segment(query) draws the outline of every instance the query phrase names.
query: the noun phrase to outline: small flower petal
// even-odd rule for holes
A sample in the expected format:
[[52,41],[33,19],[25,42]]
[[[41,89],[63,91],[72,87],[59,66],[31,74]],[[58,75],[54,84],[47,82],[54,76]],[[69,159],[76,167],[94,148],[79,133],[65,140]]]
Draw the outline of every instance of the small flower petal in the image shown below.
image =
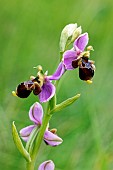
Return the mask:
[[75,40],[74,45],[75,50],[78,51],[80,50],[81,52],[84,51],[85,48],[88,43],[89,40],[88,33],[83,33],[85,34],[82,34]]
[[57,69],[53,75],[49,76],[48,75],[49,80],[56,80],[60,79],[62,75],[63,75],[65,71],[65,67],[63,63],[64,62],[60,62],[60,64],[59,64]]
[[38,170],[54,170],[55,169],[55,165],[54,165],[53,161],[49,160],[44,162],[39,166]]
[[20,135],[22,139],[26,142],[27,142],[32,131],[36,126],[35,125],[32,125],[28,126],[20,130]]
[[55,94],[55,90],[56,90],[54,85],[48,80],[45,80],[47,81],[43,84],[41,93],[38,95],[40,100],[40,102],[46,102],[50,100]]
[[56,146],[62,143],[64,141],[62,139],[55,134],[49,131],[46,131],[44,135],[44,140],[47,144],[52,146]]
[[42,104],[40,104],[37,102],[33,104],[30,108],[29,112],[29,116],[30,120],[34,122],[35,124],[40,125],[42,124],[43,113],[43,109],[41,105]]
[[74,69],[72,65],[72,61],[76,60],[77,58],[77,52],[72,50],[66,50],[68,51],[64,52],[63,57],[64,62],[63,60],[63,62],[67,70],[71,70]]

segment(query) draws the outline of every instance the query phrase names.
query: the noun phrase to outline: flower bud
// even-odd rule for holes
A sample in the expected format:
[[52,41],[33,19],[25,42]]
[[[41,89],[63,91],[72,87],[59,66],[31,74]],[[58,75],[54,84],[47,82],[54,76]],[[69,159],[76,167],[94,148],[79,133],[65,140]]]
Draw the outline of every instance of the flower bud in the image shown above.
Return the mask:
[[38,169],[39,170],[54,170],[55,169],[55,165],[54,165],[53,161],[49,160],[47,161],[46,161],[41,164],[40,165]]
[[82,33],[82,29],[81,26],[77,28],[76,28],[73,33],[72,37],[71,42],[74,42],[77,37]]
[[65,48],[69,39],[71,41],[72,36],[74,32],[77,28],[77,24],[76,23],[74,24],[69,24],[65,26],[61,33],[60,42],[60,51],[63,52],[65,51]]

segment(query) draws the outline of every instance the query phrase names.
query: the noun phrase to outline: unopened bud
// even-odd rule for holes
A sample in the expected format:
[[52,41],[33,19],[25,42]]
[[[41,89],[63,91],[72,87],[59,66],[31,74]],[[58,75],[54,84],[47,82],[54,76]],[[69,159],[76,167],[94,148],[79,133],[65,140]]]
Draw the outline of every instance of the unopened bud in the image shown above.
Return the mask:
[[71,41],[72,36],[74,32],[77,28],[77,24],[76,23],[74,24],[70,24],[65,26],[61,33],[60,42],[60,52],[64,52],[68,41],[69,39]]
[[74,42],[77,37],[82,33],[82,29],[81,26],[77,28],[76,29],[73,33],[72,37],[71,42]]
[[74,31],[77,29],[77,24],[76,23],[74,24],[70,24],[65,26],[62,32],[62,34],[66,34],[68,38],[69,37],[72,36]]

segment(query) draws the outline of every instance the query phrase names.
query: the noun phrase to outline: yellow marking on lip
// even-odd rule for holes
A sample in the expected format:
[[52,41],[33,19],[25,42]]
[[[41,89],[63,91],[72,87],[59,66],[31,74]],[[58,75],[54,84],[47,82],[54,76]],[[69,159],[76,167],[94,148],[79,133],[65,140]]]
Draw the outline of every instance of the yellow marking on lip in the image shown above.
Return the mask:
[[88,80],[86,81],[88,84],[92,84],[94,82],[92,80]]
[[12,91],[12,95],[16,97],[17,97],[16,92],[14,91]]

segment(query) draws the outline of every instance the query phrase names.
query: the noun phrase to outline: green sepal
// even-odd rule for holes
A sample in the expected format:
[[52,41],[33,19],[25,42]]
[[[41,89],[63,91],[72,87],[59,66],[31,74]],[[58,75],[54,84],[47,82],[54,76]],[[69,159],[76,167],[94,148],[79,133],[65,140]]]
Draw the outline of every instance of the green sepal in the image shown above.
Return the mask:
[[21,154],[26,160],[27,162],[31,162],[31,158],[30,155],[24,147],[18,134],[16,127],[14,123],[14,122],[13,120],[12,127],[12,133],[14,142],[17,148]]
[[69,98],[61,103],[55,106],[49,113],[49,114],[53,114],[55,112],[61,111],[63,109],[69,106],[77,100],[80,96],[80,94],[78,94],[74,96],[70,98]]

